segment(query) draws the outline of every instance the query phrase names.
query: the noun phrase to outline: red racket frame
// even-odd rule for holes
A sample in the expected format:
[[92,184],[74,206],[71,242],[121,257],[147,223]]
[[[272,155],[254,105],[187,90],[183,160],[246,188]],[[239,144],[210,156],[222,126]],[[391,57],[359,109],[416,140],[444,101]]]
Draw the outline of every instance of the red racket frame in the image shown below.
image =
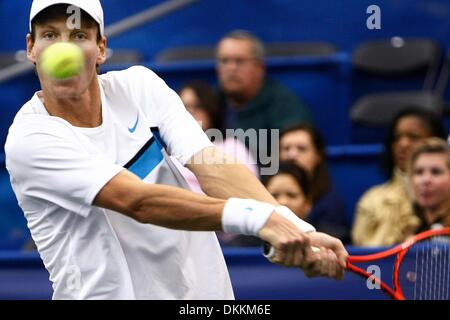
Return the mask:
[[[390,249],[378,253],[361,256],[349,256],[347,260],[347,269],[365,278],[370,278],[374,279],[375,283],[379,284],[381,289],[389,295],[392,299],[399,300],[406,300],[400,286],[398,273],[400,265],[409,249],[416,243],[425,239],[436,236],[442,236],[446,235],[450,236],[450,228],[442,228],[444,229],[429,230],[416,235],[412,238]],[[361,263],[374,261],[388,257],[393,255],[397,255],[394,266],[393,277],[393,288],[391,288],[380,279],[370,274],[364,270],[354,265],[353,263]]]

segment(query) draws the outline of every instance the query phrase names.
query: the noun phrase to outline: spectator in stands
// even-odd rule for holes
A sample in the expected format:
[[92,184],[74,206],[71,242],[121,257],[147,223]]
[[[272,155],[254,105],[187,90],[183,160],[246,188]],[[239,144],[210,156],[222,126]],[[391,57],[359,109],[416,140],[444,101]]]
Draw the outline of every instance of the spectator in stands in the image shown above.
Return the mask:
[[431,229],[446,227],[450,227],[450,147],[444,140],[437,138],[430,138],[414,150],[411,156],[409,168],[409,173],[413,194],[415,215],[419,218],[421,223],[416,233]]
[[421,223],[413,211],[410,191],[408,191],[407,172],[406,174],[407,161],[413,149],[425,139],[433,136],[442,138],[446,138],[446,131],[439,117],[434,114],[424,110],[413,108],[409,108],[397,114],[390,127],[386,138],[383,159],[383,169],[390,179],[386,183],[372,187],[362,197],[357,204],[354,224],[352,232],[352,240],[355,245],[368,246],[386,246],[401,242]]
[[326,163],[326,145],[323,136],[314,126],[307,124],[298,124],[287,128],[281,132],[280,139],[280,161],[292,161],[299,167],[305,170],[308,176],[309,184],[309,194],[308,198],[312,206],[308,216],[308,221],[313,221],[318,229],[330,233],[339,238],[344,242],[349,241],[349,225],[347,221],[344,204],[333,187]]
[[[216,54],[218,79],[220,87],[220,98],[223,123],[225,128],[236,129],[240,128],[246,131],[250,129],[282,129],[297,122],[310,122],[311,118],[309,110],[298,98],[295,94],[279,83],[266,77],[265,52],[263,43],[250,32],[242,30],[235,30],[224,36],[217,45]],[[256,156],[256,146],[250,145],[250,150]],[[261,165],[261,158],[257,162]]]
[[280,204],[286,206],[294,212],[299,217],[304,220],[309,221],[308,216],[311,208],[311,204],[308,197],[309,195],[309,183],[306,171],[290,162],[281,162],[279,168],[277,175],[267,176],[264,177],[264,184],[268,190]]
[[[194,80],[184,85],[179,91],[180,97],[188,111],[201,126],[202,128],[213,141],[216,148],[236,159],[247,166],[251,172],[258,176],[258,172],[255,160],[244,145],[238,140],[233,137],[230,138],[222,137],[222,133],[219,129],[220,127],[218,101],[216,94],[209,84],[199,80]],[[222,246],[257,246],[261,245],[261,241],[255,237],[221,232],[217,232],[218,238]],[[197,179],[193,173],[179,163],[178,168],[183,175],[193,191],[204,194]]]
[[[220,129],[219,110],[217,97],[213,89],[209,84],[199,80],[195,80],[185,84],[179,91],[180,97],[188,111],[201,126],[202,128],[213,141],[215,146],[220,150],[237,159],[239,162],[247,165],[251,172],[258,176],[256,162],[243,144],[239,140],[222,136]],[[202,193],[198,181],[195,177],[186,167],[182,166],[180,169],[188,182],[192,190],[197,192]]]

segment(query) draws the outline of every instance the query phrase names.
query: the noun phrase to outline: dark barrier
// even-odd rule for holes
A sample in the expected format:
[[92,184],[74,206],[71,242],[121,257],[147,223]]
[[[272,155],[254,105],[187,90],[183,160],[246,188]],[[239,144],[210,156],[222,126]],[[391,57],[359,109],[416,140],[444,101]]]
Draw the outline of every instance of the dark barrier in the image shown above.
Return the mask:
[[[337,281],[329,279],[317,278],[309,279],[304,276],[301,270],[284,268],[270,263],[262,256],[259,248],[226,248],[224,251],[235,293],[236,299],[281,299],[285,300],[296,299],[386,299],[387,297],[378,290],[369,290],[364,279],[348,273],[343,281]],[[48,280],[49,276],[42,263],[37,253],[0,252],[0,300],[25,299],[50,299],[52,292],[51,284]],[[367,249],[348,247],[349,253],[358,255],[363,254],[374,253],[372,249]],[[390,270],[388,265],[389,261],[384,261],[380,268]],[[389,282],[390,271],[382,278]]]

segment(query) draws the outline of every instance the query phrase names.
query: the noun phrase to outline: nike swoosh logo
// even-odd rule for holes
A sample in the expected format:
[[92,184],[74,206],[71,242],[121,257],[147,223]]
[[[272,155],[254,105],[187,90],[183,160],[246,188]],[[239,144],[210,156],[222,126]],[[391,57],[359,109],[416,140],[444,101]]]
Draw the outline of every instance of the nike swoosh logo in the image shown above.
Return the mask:
[[136,121],[133,127],[132,128],[128,128],[128,130],[130,133],[134,133],[137,127],[139,120],[139,115],[138,113]]

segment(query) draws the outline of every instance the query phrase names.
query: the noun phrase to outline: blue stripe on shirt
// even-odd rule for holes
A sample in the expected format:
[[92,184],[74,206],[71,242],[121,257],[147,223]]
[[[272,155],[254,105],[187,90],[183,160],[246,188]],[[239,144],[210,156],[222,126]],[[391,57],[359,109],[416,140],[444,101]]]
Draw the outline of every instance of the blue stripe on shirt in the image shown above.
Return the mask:
[[135,174],[140,178],[143,179],[149,175],[158,165],[163,159],[162,149],[156,141],[153,138],[150,144],[145,151],[139,152],[139,156],[137,159],[133,159],[133,163],[128,166],[128,170]]

